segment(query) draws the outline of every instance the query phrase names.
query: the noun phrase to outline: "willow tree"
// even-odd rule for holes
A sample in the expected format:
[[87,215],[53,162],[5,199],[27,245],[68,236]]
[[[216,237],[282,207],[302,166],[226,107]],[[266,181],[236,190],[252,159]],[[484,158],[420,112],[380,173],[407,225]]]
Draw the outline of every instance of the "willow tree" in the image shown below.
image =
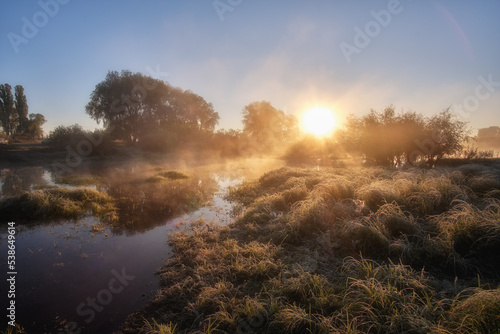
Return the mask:
[[219,119],[219,115],[213,109],[212,104],[208,103],[201,97],[190,91],[184,91],[165,82],[139,73],[109,71],[104,81],[96,85],[85,111],[98,122],[102,121],[106,129],[118,136],[122,137],[130,143],[134,143],[142,136],[146,136],[157,131],[180,131],[185,128],[208,131],[213,131]]

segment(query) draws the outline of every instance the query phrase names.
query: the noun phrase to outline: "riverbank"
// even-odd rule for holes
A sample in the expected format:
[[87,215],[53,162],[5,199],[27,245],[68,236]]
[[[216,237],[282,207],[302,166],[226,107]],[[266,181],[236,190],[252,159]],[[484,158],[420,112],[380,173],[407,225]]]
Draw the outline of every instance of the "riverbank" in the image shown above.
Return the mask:
[[500,263],[500,169],[496,166],[466,165],[449,169],[396,171],[381,168],[319,169],[282,168],[268,173],[231,191],[230,197],[239,201],[246,209],[233,225],[221,227],[197,222],[190,233],[177,232],[169,239],[175,253],[158,272],[161,288],[153,302],[129,318],[123,329],[123,333],[177,333],[222,332],[293,333],[420,332],[462,333],[495,332],[500,325],[500,274],[498,270]]

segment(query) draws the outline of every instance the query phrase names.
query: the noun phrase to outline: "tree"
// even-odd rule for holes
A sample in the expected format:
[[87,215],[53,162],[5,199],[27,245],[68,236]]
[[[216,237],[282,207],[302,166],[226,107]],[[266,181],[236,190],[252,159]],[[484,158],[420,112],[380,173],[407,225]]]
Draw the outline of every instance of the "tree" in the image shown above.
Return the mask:
[[67,126],[61,126],[63,125],[58,126],[52,131],[51,131],[49,136],[51,140],[51,144],[58,147],[64,147],[67,145],[74,146],[79,142],[86,139],[85,134],[85,130],[78,124]]
[[371,109],[370,113],[360,118],[351,115],[347,121],[347,131],[341,133],[339,138],[346,151],[356,151],[362,154],[367,162],[376,164],[393,166],[402,164],[405,160],[414,138],[405,131],[414,132],[418,132],[418,129],[413,130],[412,126],[416,126],[418,118],[416,114],[411,112],[404,112],[397,116],[393,106],[387,106],[382,113]]
[[215,112],[211,103],[208,103],[201,97],[188,90],[181,93],[183,99],[181,108],[185,109],[179,115],[179,119],[185,124],[195,129],[205,131],[213,132],[219,120],[219,115]]
[[136,141],[141,124],[143,120],[143,115],[147,112],[143,103],[147,93],[144,87],[144,77],[140,74],[134,74],[129,71],[123,71],[120,73],[113,71],[108,73],[104,81],[97,85],[91,95],[91,99],[86,108],[86,112],[94,119],[98,122],[103,121],[104,125],[108,130],[112,130],[117,136],[124,137],[128,142],[132,143]]
[[[22,85],[17,85],[14,87],[15,95],[15,109],[17,113],[19,125],[18,124],[17,131],[19,133],[25,133],[28,129],[29,125],[28,112],[28,106],[26,97],[24,93],[24,89]],[[44,115],[36,114],[37,115],[43,116]],[[32,116],[35,117],[37,116]]]
[[467,123],[460,121],[450,112],[450,108],[447,108],[439,114],[432,117],[427,120],[425,130],[425,140],[419,143],[419,146],[423,154],[428,165],[432,167],[441,159],[446,155],[451,155],[461,150],[467,136],[468,130],[466,126]]
[[12,93],[10,84],[2,84],[0,87],[0,122],[5,132],[8,136],[12,135],[17,125],[18,120],[16,111],[14,103],[14,99]]
[[243,109],[243,124],[244,126],[243,133],[256,143],[256,148],[260,150],[268,150],[273,148],[277,145],[285,144],[298,135],[298,123],[295,116],[285,114],[284,112],[273,107],[270,102],[264,101],[252,102]]
[[105,80],[98,84],[92,93],[90,102],[86,105],[86,112],[98,122],[103,121],[105,126],[108,130],[112,129],[114,134],[125,139],[131,144],[136,142],[141,137],[150,137],[152,133],[160,134],[166,131],[180,133],[184,132],[203,131],[213,132],[216,124],[218,124],[219,116],[213,109],[212,104],[208,103],[201,97],[191,92],[174,87],[164,82],[139,73],[133,73],[129,71],[108,72]]
[[26,128],[23,132],[31,138],[31,139],[40,138],[43,136],[43,132],[42,125],[46,122],[45,117],[41,114],[38,113],[34,114],[33,113],[29,115],[29,118],[26,123]]
[[382,112],[377,112],[373,110],[368,114],[359,118],[351,115],[347,121],[346,130],[339,132],[338,137],[344,148],[348,152],[356,151],[362,154],[367,162],[380,165],[397,166],[422,162],[426,163],[430,166],[435,166],[436,161],[447,155],[452,155],[460,150],[467,134],[466,123],[455,119],[448,109],[430,118],[424,118],[421,114],[411,111],[402,112],[397,116],[393,107],[389,106]]

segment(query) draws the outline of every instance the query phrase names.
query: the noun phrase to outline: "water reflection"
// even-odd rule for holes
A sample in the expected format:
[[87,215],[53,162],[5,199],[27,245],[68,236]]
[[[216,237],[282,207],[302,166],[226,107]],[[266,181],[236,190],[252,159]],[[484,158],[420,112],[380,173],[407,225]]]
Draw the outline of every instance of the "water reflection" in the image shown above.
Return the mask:
[[4,169],[0,170],[1,197],[15,196],[20,194],[25,191],[31,191],[34,186],[45,186],[49,184],[48,179],[50,179],[50,173],[42,167],[29,167],[27,168]]
[[211,200],[218,187],[217,183],[213,176],[204,175],[202,176],[192,176],[184,180],[166,180],[162,182],[156,182],[148,181],[147,177],[141,177],[125,182],[112,178],[108,178],[105,187],[107,191],[116,201],[118,209],[119,221],[111,226],[113,233],[122,234],[142,233],[160,224],[164,223],[166,219],[172,218],[197,209],[206,204]]
[[[138,164],[118,168],[112,166],[83,170],[71,175],[53,175],[50,170],[37,167],[3,170],[1,174],[2,196],[13,196],[40,186],[44,187],[57,185],[71,188],[84,184],[111,195],[117,203],[120,217],[119,223],[104,226],[102,231],[96,233],[91,227],[100,223],[96,217],[86,217],[72,221],[18,223],[19,232],[16,237],[17,275],[16,288],[17,320],[29,333],[48,332],[71,332],[68,324],[76,324],[81,333],[108,333],[117,330],[128,314],[132,313],[151,300],[155,295],[158,284],[155,272],[173,252],[168,243],[168,233],[174,231],[176,223],[203,218],[208,221],[213,220],[221,224],[228,224],[232,219],[231,212],[232,204],[223,198],[229,186],[235,186],[246,177],[257,177],[263,173],[263,164],[235,164],[213,165],[206,168],[188,169],[189,178],[155,183],[146,180],[164,170],[176,169],[176,165],[161,168]],[[88,324],[87,306],[78,312],[78,307],[89,298],[104,297],[103,289],[107,289],[114,269],[120,273],[123,267],[128,275],[135,276],[121,293],[112,295],[113,299]],[[0,227],[0,268],[6,274],[7,255],[6,228]],[[6,291],[6,279],[0,285],[1,291]],[[6,298],[0,300],[0,307],[7,307],[4,302]],[[266,165],[267,171],[275,166]]]
[[102,168],[94,170],[87,170],[70,174],[56,175],[49,170],[42,167],[36,167],[2,170],[1,174],[2,198],[19,195],[23,193],[35,189],[56,186],[72,189],[80,187],[89,187],[108,194],[114,199],[117,209],[118,220],[109,225],[112,233],[131,235],[137,233],[143,233],[159,225],[164,224],[166,220],[195,210],[209,203],[219,186],[213,173],[204,172],[190,174],[186,179],[154,179],[155,175],[163,171],[163,168],[152,168],[145,166],[132,165],[125,168]]

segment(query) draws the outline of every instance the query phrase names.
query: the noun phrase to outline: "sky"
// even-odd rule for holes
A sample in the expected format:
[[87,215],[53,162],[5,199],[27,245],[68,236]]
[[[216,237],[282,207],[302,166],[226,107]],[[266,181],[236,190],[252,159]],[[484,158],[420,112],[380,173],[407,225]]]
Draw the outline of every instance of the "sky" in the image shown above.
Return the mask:
[[316,106],[332,108],[340,125],[348,114],[362,116],[372,109],[381,110],[392,104],[399,110],[412,110],[430,117],[451,106],[458,119],[468,122],[471,130],[500,124],[500,1],[439,1],[395,0],[379,1],[215,0],[141,1],[43,0],[35,1],[0,0],[0,83],[24,86],[30,113],[42,113],[48,121],[43,128],[47,133],[59,125],[79,124],[90,130],[100,126],[84,112],[94,87],[104,79],[108,71],[128,70],[143,73],[196,93],[212,104],[221,117],[217,128],[241,129],[242,109],[253,101],[267,100],[275,107],[300,118],[307,109]]

